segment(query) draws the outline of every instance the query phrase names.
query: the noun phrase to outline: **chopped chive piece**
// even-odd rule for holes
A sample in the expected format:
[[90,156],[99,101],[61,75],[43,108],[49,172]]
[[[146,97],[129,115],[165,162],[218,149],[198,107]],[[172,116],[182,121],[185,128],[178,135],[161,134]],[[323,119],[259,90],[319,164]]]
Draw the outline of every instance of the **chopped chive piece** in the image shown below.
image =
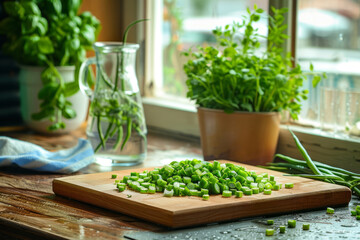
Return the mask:
[[118,189],[121,185],[122,186],[126,187],[126,184],[124,183],[117,183],[117,187]]
[[274,224],[274,220],[267,220],[267,225],[273,225]]
[[208,194],[204,194],[203,196],[202,194],[202,199],[206,201],[209,200],[209,195]]
[[135,181],[136,181],[140,178],[137,176],[130,176],[130,180]]
[[164,192],[163,196],[164,195],[166,197],[172,197],[174,193],[174,190],[173,189],[169,190],[165,189]]
[[244,195],[252,195],[253,194],[253,190],[248,188],[244,188],[243,191]]
[[358,213],[354,210],[352,211],[351,212],[351,216],[356,216],[357,214]]
[[275,177],[272,175],[269,176],[269,181],[274,181]]
[[252,188],[252,193],[254,194],[258,194],[259,192],[259,188]]
[[308,223],[302,225],[303,230],[309,230],[310,228],[310,224]]
[[266,236],[273,236],[274,234],[274,229],[266,229]]
[[166,181],[162,179],[158,179],[157,181],[157,185],[161,187],[165,187],[167,183]]
[[290,189],[294,187],[294,184],[292,183],[285,183],[285,187],[286,189]]
[[224,192],[223,190],[222,196],[227,198],[232,196],[232,192],[227,190],[225,190]]
[[113,179],[117,178],[117,174],[112,174],[111,177]]
[[286,230],[286,226],[282,225],[280,227],[279,225],[280,233],[285,233]]
[[356,210],[357,215],[360,215],[360,205],[357,205],[355,210]]
[[236,191],[235,193],[235,197],[238,198],[242,198],[243,196],[243,192],[241,191]]
[[118,187],[119,192],[122,192],[127,188],[123,185],[122,185]]
[[144,187],[140,187],[140,193],[144,194],[147,193],[148,193],[148,188]]
[[207,189],[201,189],[201,196],[206,195],[210,194],[209,193],[209,190]]
[[190,189],[190,195],[193,196],[198,196],[199,195],[199,191],[195,189]]
[[296,220],[288,220],[288,227],[291,228],[295,228],[296,226]]
[[280,190],[280,185],[279,184],[275,184],[274,187],[273,191],[274,190],[276,191]]
[[334,214],[334,209],[329,207],[327,208],[327,212],[325,213],[330,214]]
[[160,186],[156,185],[155,188],[156,188],[156,192],[163,192],[164,190],[164,188]]
[[356,218],[356,220],[360,220],[360,215],[357,215]]
[[272,189],[273,187],[271,183],[270,182],[266,182],[268,183],[265,183],[265,187],[263,188],[268,189]]
[[114,184],[116,184],[120,182],[119,178],[118,180],[117,178],[114,182]]
[[264,194],[267,195],[271,195],[272,191],[271,189],[264,189]]
[[154,186],[149,186],[148,191],[149,194],[154,194],[156,191],[156,187]]

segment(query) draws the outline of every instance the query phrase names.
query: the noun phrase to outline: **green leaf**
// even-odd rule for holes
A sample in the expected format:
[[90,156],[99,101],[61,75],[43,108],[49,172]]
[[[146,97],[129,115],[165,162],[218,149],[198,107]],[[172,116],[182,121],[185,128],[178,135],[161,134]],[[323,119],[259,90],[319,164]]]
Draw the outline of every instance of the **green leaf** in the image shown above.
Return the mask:
[[312,86],[315,88],[321,80],[321,77],[319,75],[315,75],[313,78],[312,82]]
[[64,129],[65,127],[65,123],[61,122],[56,122],[58,123],[55,123],[49,126],[48,129],[50,131],[55,131],[60,129]]
[[56,83],[56,76],[51,67],[46,68],[41,74],[41,77],[43,85],[46,85],[52,82]]
[[312,63],[310,63],[310,71],[314,71],[314,67]]
[[88,25],[86,25],[81,28],[80,37],[81,43],[84,45],[92,45],[92,44],[95,40],[95,30],[92,26]]
[[242,103],[241,106],[242,108],[249,112],[253,112],[253,106],[249,103]]
[[62,111],[62,115],[67,119],[72,119],[76,117],[76,113],[75,110],[69,107],[65,107]]
[[23,20],[21,24],[21,33],[25,35],[28,34],[34,33],[40,20],[40,18],[39,16],[31,15],[30,16],[26,16]]
[[40,112],[32,114],[31,117],[34,120],[40,121],[41,120],[49,117],[53,115],[54,115],[55,109],[52,107],[47,107],[49,108],[45,108],[40,111]]
[[43,37],[37,42],[39,51],[44,54],[50,54],[54,52],[54,48],[52,43],[50,39],[47,37]]
[[24,1],[23,0],[22,5],[24,9],[24,14],[27,15],[32,15],[41,16],[41,12],[39,8],[36,3],[29,1]]
[[25,10],[21,4],[19,2],[15,1],[8,1],[4,2],[4,8],[6,13],[13,17],[23,18],[22,17],[24,16]]
[[40,39],[40,37],[36,35],[32,35],[32,36],[24,38],[25,42],[24,47],[24,53],[27,55],[31,55],[36,56],[38,52],[38,42]]
[[80,41],[78,38],[74,38],[70,39],[70,40],[66,42],[66,47],[71,51],[77,51],[80,47],[81,46]]
[[46,8],[45,10],[51,14],[59,15],[61,13],[62,9],[62,4],[61,0],[48,0],[44,1],[46,2]]
[[63,95],[62,93],[58,95],[57,102],[56,104],[59,109],[63,109],[65,106],[66,100],[64,94]]
[[48,23],[46,19],[42,17],[41,16],[36,27],[36,33],[37,31],[38,35],[43,36],[47,33],[48,29]]
[[63,4],[62,9],[62,13],[63,13],[72,17],[77,15],[79,9],[81,4],[81,0],[63,0],[62,2]]
[[38,96],[39,99],[46,100],[52,100],[55,96],[56,93],[60,86],[58,83],[52,83],[54,82],[47,84],[43,86],[43,88],[39,91]]
[[64,92],[65,97],[68,97],[73,95],[79,91],[79,85],[77,81],[72,81],[74,82],[69,82],[65,83],[65,87]]
[[224,56],[228,57],[232,57],[237,54],[237,52],[235,48],[231,47],[228,47],[224,49]]

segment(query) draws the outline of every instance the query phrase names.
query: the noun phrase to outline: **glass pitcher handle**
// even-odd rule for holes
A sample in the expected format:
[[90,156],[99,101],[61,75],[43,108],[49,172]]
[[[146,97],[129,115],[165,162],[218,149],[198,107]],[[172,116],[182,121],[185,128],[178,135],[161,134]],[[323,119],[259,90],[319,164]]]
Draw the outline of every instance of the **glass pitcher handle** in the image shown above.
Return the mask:
[[96,64],[96,58],[94,57],[92,58],[87,59],[81,64],[79,72],[79,86],[81,91],[85,94],[91,98],[93,94],[93,91],[91,87],[89,86],[88,81],[88,67],[93,64]]

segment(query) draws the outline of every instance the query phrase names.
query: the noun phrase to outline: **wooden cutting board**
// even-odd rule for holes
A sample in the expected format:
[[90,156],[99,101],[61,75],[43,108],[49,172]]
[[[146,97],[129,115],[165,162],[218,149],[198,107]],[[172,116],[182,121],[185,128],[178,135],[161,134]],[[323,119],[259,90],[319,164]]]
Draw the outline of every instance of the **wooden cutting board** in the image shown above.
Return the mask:
[[[244,166],[248,170],[253,170],[259,173],[267,172],[275,177],[276,182],[284,184],[290,182],[294,183],[294,189],[285,189],[284,187],[278,191],[273,191],[271,195],[258,194],[250,196],[245,196],[241,198],[224,198],[220,196],[210,196],[209,201],[205,201],[201,198],[192,196],[167,198],[163,197],[162,193],[150,194],[142,194],[129,190],[122,192],[118,192],[111,175],[116,174],[120,177],[127,175],[134,171],[141,172],[145,169],[128,170],[90,174],[71,176],[54,179],[53,184],[53,190],[55,194],[67,197],[108,209],[116,211],[146,220],[173,228],[198,225],[207,223],[231,220],[247,217],[283,213],[334,206],[345,205],[349,203],[351,199],[351,191],[345,187],[305,178],[284,176],[283,173],[255,167],[243,164],[235,163],[235,164]],[[229,161],[221,160],[220,162],[224,163]],[[145,168],[149,171],[153,168]],[[131,195],[130,199],[127,195]]]

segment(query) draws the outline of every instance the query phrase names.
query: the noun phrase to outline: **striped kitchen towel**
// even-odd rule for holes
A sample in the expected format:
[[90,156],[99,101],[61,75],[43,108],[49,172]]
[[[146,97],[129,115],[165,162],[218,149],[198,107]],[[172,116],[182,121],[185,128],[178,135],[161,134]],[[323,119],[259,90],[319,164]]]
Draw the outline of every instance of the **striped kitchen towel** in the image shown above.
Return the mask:
[[23,168],[39,171],[61,173],[70,173],[75,172],[87,166],[94,161],[94,153],[91,145],[89,141],[84,139],[79,139],[77,146],[72,148],[53,152],[48,151],[37,145],[27,142],[7,137],[0,136],[0,167],[5,166],[16,165]]

